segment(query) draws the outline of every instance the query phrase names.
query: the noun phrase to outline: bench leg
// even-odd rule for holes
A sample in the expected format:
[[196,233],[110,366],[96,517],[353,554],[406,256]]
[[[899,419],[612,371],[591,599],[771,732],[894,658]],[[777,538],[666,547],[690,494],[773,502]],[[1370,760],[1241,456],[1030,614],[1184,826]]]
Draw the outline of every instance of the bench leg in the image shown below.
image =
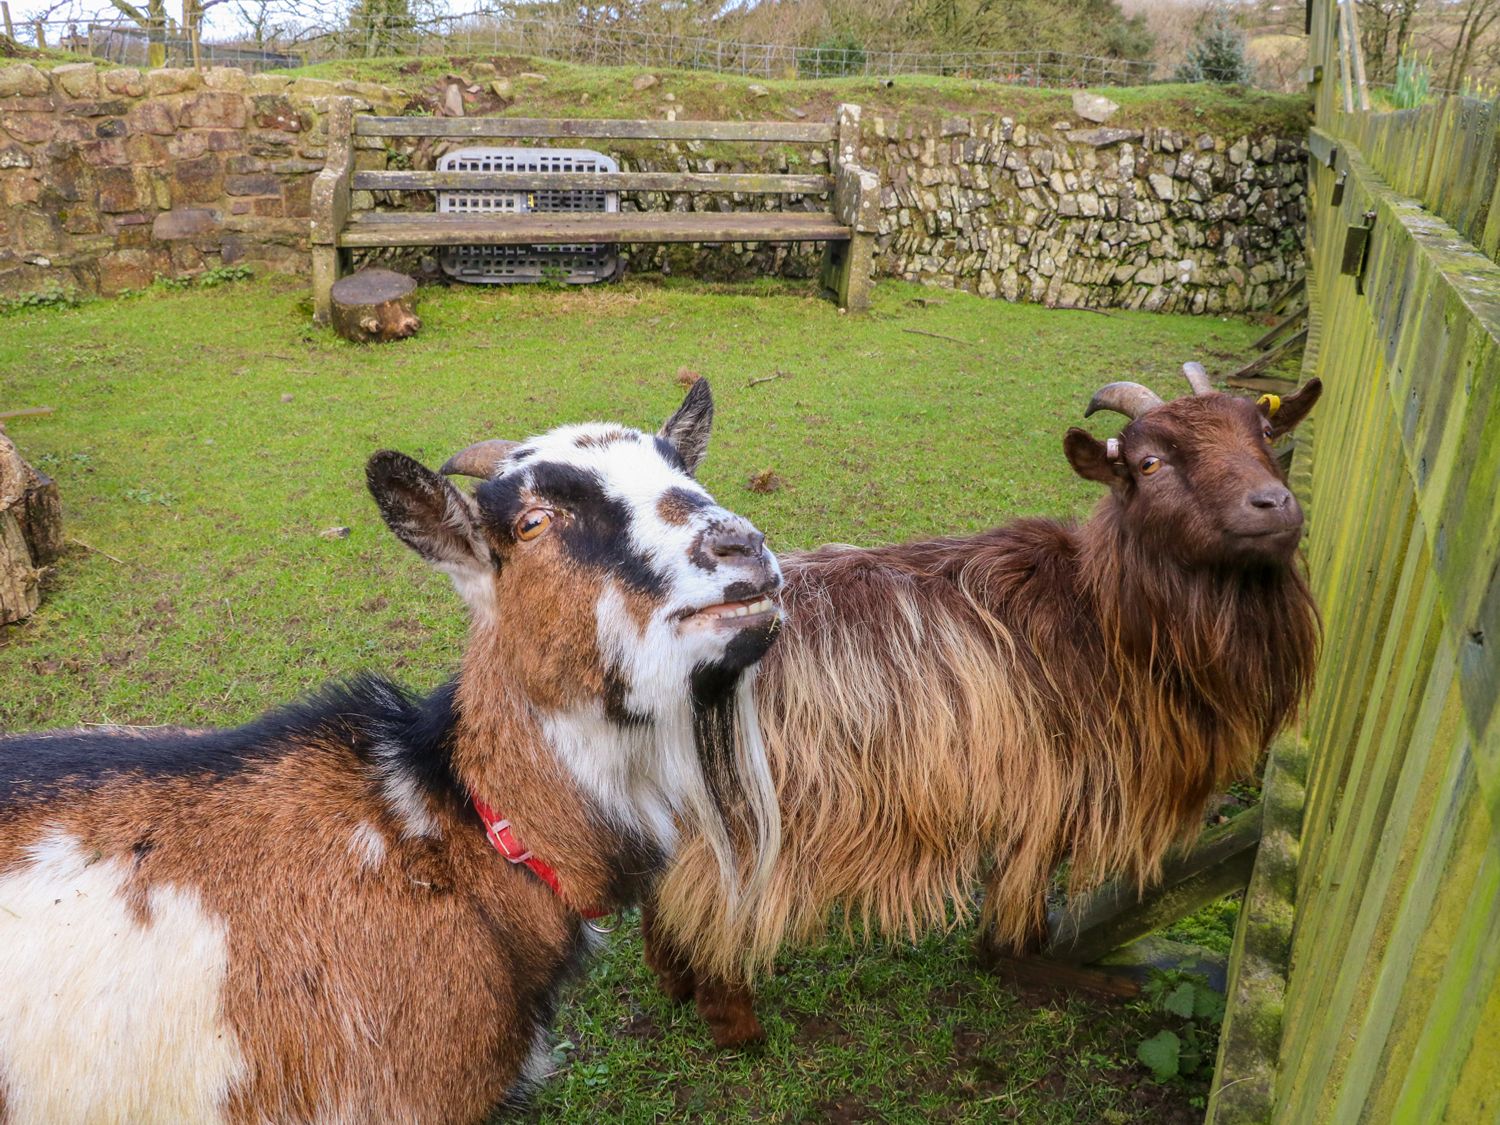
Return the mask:
[[331,289],[341,276],[343,263],[343,251],[336,247],[327,245],[313,245],[311,249],[312,257],[312,282],[314,306],[314,323],[329,324],[331,319]]
[[826,245],[822,269],[822,286],[833,293],[839,307],[851,312],[860,312],[868,310],[873,266],[874,235],[856,232],[848,242],[831,242]]

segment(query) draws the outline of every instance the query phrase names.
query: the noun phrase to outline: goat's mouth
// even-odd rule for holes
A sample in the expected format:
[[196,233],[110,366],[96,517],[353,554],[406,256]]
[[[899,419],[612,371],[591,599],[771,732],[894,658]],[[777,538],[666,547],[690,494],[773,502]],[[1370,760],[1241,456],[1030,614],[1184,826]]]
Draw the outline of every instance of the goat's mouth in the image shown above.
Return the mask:
[[780,616],[780,606],[767,594],[752,598],[724,602],[688,611],[684,616],[686,622],[703,622],[709,625],[727,625],[737,627],[748,627],[764,623]]

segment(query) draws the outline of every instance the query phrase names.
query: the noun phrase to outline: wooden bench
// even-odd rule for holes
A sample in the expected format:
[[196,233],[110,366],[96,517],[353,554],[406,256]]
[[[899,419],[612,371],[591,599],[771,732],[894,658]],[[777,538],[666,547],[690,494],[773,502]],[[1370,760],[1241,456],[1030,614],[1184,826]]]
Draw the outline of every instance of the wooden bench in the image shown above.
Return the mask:
[[[356,116],[352,99],[340,98],[330,107],[328,158],[313,187],[311,232],[315,320],[328,322],[331,287],[347,270],[350,250],[390,247],[497,246],[568,244],[825,242],[822,279],[842,307],[856,312],[868,306],[873,247],[879,219],[878,178],[857,165],[860,107],[844,104],[833,123],[409,117]],[[364,171],[355,169],[355,138],[432,137],[462,141],[498,139],[689,141],[831,145],[829,174],[634,172],[492,172]],[[443,214],[427,212],[378,212],[353,207],[355,192],[444,190],[562,191],[566,190],[827,195],[828,211],[550,212]]]

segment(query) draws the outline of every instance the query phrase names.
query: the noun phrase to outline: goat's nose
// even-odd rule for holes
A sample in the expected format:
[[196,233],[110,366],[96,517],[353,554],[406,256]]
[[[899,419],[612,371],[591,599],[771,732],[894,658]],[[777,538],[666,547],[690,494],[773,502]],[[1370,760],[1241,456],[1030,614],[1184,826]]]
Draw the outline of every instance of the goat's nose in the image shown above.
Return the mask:
[[765,535],[751,526],[720,528],[710,536],[706,545],[711,554],[720,559],[741,558],[753,560],[760,557],[763,551]]
[[1252,508],[1267,510],[1279,510],[1287,507],[1291,499],[1291,493],[1285,486],[1276,485],[1262,488],[1252,491],[1248,496],[1248,502]]

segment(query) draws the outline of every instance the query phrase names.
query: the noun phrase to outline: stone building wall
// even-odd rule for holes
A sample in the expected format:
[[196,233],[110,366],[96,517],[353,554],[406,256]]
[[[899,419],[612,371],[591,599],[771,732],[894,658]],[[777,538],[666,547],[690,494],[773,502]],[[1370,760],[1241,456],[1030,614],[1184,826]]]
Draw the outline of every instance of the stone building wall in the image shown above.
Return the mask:
[[[884,190],[875,269],[885,275],[974,290],[985,295],[1055,304],[1207,312],[1255,309],[1302,271],[1304,156],[1300,138],[1184,133],[1162,128],[1129,129],[1059,119],[1041,127],[998,115],[881,114],[865,112],[860,162],[879,173]],[[257,262],[282,271],[307,272],[308,191],[325,155],[328,97],[352,94],[365,110],[398,114],[409,99],[385,87],[219,70],[103,70],[81,63],[46,72],[23,63],[0,69],[0,294],[17,294],[59,285],[108,294],[223,264]],[[721,247],[639,247],[628,258],[631,269],[661,268],[710,276],[814,275],[819,255],[815,247],[734,245]],[[730,161],[697,144],[632,144],[620,151],[622,169],[816,171],[827,166],[827,154],[805,148]],[[723,208],[727,197],[651,194],[626,199],[624,207]],[[736,198],[732,206],[823,208],[822,199]],[[431,167],[431,141],[401,148],[400,166]],[[359,202],[431,208],[431,196],[407,195]],[[359,153],[360,167],[384,167],[387,157],[372,140]],[[432,257],[408,253],[401,265],[434,270]]]

